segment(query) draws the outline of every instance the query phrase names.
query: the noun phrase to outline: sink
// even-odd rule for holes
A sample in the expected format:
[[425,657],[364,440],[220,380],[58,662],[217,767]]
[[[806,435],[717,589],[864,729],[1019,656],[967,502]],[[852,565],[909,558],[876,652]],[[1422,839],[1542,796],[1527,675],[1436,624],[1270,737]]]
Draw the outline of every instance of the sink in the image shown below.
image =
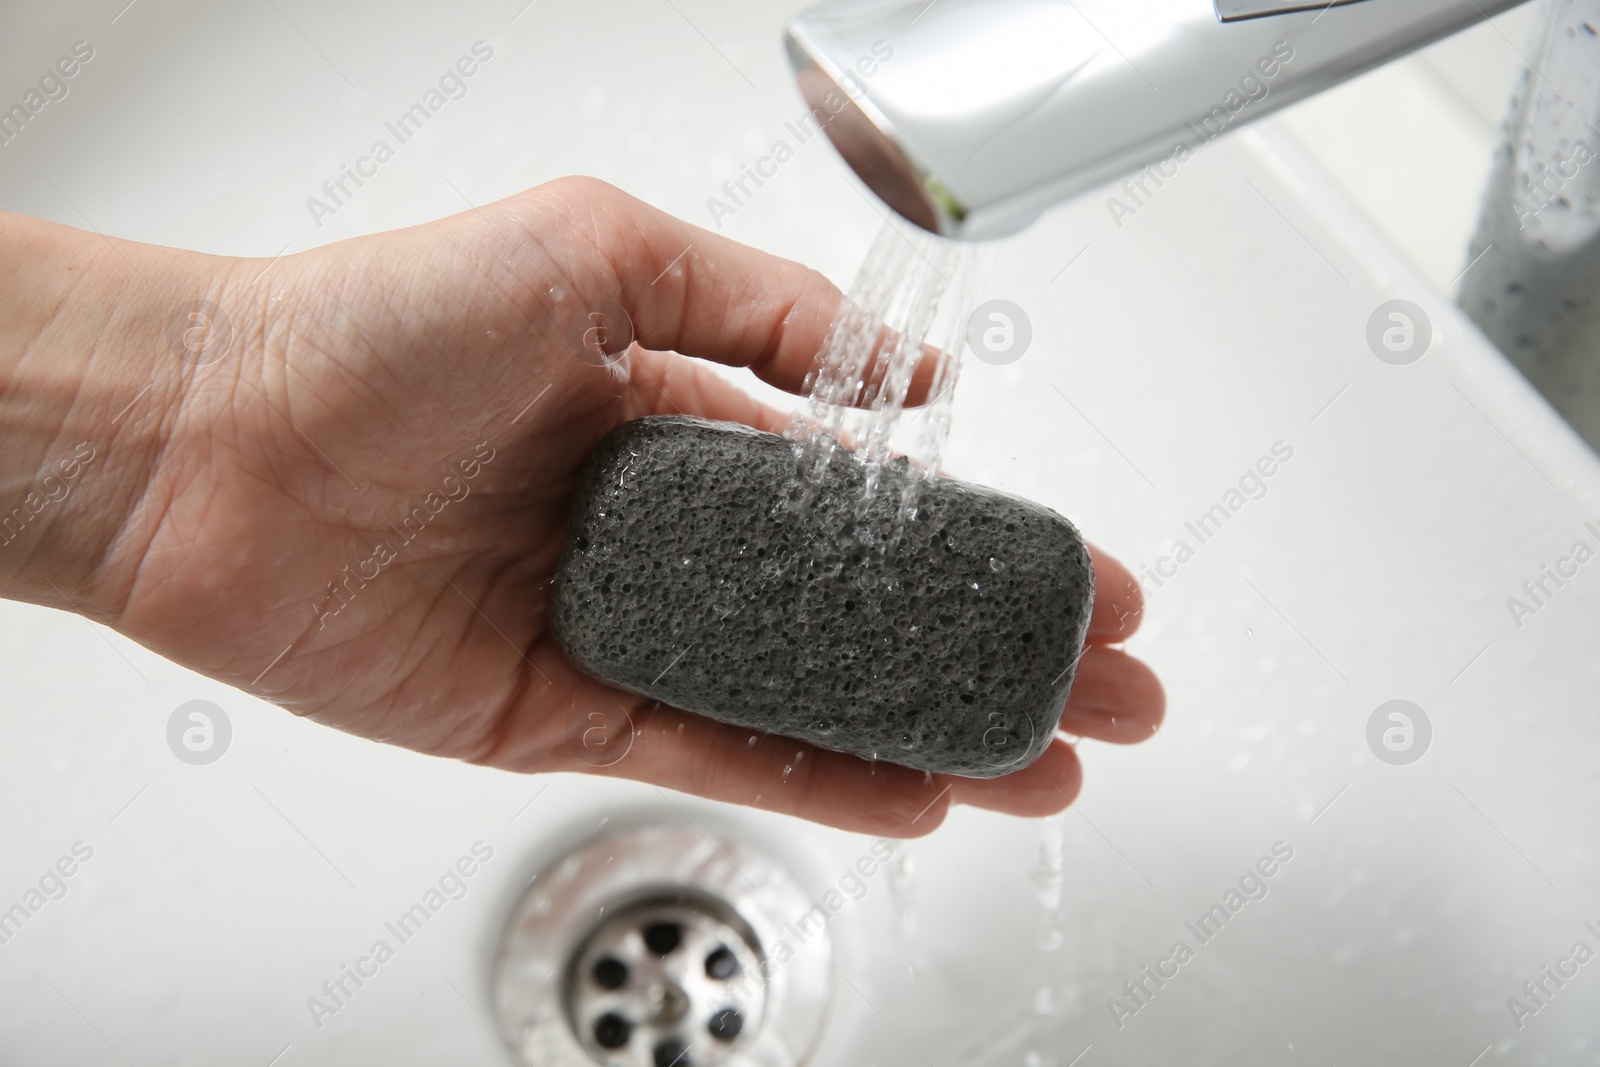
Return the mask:
[[[1054,506],[1144,576],[1150,608],[1133,650],[1157,667],[1171,700],[1161,735],[1133,749],[1085,743],[1082,801],[1061,817],[1034,823],[959,808],[931,838],[898,845],[873,876],[842,882],[881,842],[621,781],[563,775],[525,777],[426,758],[316,727],[174,665],[83,619],[0,603],[8,713],[0,753],[0,910],[47,881],[42,904],[0,947],[0,1061],[10,1064],[520,1063],[496,1027],[491,968],[506,919],[558,859],[610,834],[651,828],[741,842],[782,865],[812,902],[832,892],[833,1000],[814,1063],[1102,1067],[1117,1064],[1599,1063],[1600,965],[1574,958],[1577,941],[1600,951],[1600,722],[1592,712],[1600,677],[1600,566],[1561,564],[1578,540],[1600,548],[1600,468],[1591,454],[1443,295],[1388,245],[1287,140],[1248,131],[1209,144],[1132,213],[1107,211],[1108,189],[1066,207],[997,249],[986,297],[1013,301],[1032,320],[1032,348],[1008,367],[968,359],[956,400],[949,471]],[[143,241],[263,257],[454,213],[568,172],[594,173],[682,217],[820,268],[845,285],[884,220],[820,137],[807,142],[732,213],[707,206],[803,114],[776,44],[788,6],[705,1],[570,3],[185,5],[117,0],[81,11],[19,10],[0,50],[9,71],[40,71],[82,39],[95,58],[0,156],[0,206]],[[493,50],[465,90],[332,213],[306,204],[477,41]],[[168,725],[193,700],[229,722],[227,753],[206,765],[173,758]],[[1385,331],[1427,323],[1425,354],[1383,346]],[[441,904],[393,935],[391,925],[432,892]],[[1577,568],[1556,586],[1544,568]]]

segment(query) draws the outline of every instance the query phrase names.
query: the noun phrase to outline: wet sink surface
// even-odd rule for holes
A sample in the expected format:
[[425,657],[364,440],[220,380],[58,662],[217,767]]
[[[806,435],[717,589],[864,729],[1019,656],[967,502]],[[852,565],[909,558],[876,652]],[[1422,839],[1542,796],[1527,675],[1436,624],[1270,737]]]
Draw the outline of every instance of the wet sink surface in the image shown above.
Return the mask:
[[[1578,940],[1600,951],[1597,856],[1600,569],[1580,567],[1533,606],[1524,590],[1583,541],[1598,549],[1600,468],[1469,324],[1283,144],[1248,133],[1211,144],[1133,214],[1113,221],[1103,194],[1057,212],[998,251],[989,296],[1015,301],[1032,319],[1033,348],[1007,368],[969,360],[958,396],[950,471],[1051,504],[1146,577],[1151,606],[1135,646],[1169,687],[1168,725],[1137,749],[1086,744],[1083,803],[1058,821],[1039,825],[959,810],[934,837],[908,845],[910,876],[879,872],[831,920],[843,975],[822,1064],[1186,1064],[1595,1062],[1600,968],[1567,963]],[[541,864],[595,832],[654,819],[752,839],[786,861],[820,901],[873,842],[635,785],[564,776],[524,778],[426,759],[324,730],[192,675],[74,617],[3,604],[8,717],[0,789],[8,846],[0,867],[0,908],[83,841],[68,887],[0,950],[0,1058],[9,1063],[512,1063],[489,1022],[488,964],[503,917]],[[882,220],[817,138],[730,212],[708,206],[803,113],[777,52],[782,6],[715,4],[354,5],[334,13],[301,3],[189,9],[150,1],[21,15],[0,51],[11,71],[41,70],[82,38],[96,57],[4,155],[3,206],[131,238],[259,257],[458,211],[567,172],[595,173],[676,214],[849,279]],[[332,215],[306,203],[480,39],[494,50],[466,90]],[[474,847],[491,854],[448,902],[332,1015],[314,1018],[306,1003]],[[172,710],[194,698],[222,705],[234,729],[226,757],[206,767],[179,762],[165,741]],[[1413,301],[1432,324],[1431,350],[1405,366],[1379,359],[1367,340],[1374,313],[1393,300]],[[1396,699],[1420,708],[1431,728],[1424,757],[1407,764],[1403,723],[1374,713]],[[1521,987],[1544,966],[1578,970],[1536,1004]]]

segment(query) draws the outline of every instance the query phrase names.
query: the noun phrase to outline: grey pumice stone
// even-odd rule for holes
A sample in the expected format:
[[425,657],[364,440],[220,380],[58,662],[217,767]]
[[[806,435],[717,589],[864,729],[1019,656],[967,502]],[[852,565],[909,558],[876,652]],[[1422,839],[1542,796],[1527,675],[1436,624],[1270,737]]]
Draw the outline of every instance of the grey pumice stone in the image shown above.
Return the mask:
[[898,521],[900,490],[916,474],[900,459],[882,469],[879,487],[863,507],[864,465],[840,449],[810,499],[803,497],[797,443],[745,427],[663,415],[627,423],[610,432],[591,453],[574,496],[568,538],[553,589],[550,625],[567,658],[583,672],[604,682],[725,723],[928,771],[988,779],[1019,769],[1043,753],[1059,723],[1084,643],[1093,599],[1093,574],[1088,550],[1073,525],[1047,507],[947,477],[922,482],[914,518]]

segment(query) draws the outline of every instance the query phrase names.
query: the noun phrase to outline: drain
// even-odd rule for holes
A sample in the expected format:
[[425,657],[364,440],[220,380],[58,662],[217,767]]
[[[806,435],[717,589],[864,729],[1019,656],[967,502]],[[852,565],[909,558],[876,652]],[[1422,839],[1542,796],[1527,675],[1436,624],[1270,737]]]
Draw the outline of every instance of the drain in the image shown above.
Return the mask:
[[690,828],[665,827],[630,831],[600,839],[557,861],[534,879],[507,923],[494,968],[494,1002],[503,1033],[527,1062],[562,1067],[802,1067],[817,1044],[831,993],[831,953],[826,930],[797,937],[795,923],[813,906],[784,868],[739,841],[710,839]]
[[624,909],[598,924],[576,955],[566,983],[569,1023],[594,1060],[612,1067],[710,1067],[728,1062],[741,1044],[741,1035],[758,1033],[766,1002],[766,985],[749,979],[760,974],[762,957],[750,928],[722,902],[691,893],[674,898],[648,900]]

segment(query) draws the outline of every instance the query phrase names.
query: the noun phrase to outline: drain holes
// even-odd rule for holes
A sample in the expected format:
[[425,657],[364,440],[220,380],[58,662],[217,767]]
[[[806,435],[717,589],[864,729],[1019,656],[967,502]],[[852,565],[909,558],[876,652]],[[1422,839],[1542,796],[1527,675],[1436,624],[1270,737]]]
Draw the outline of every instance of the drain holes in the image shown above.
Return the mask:
[[597,1044],[604,1049],[613,1050],[627,1045],[632,1035],[633,1026],[629,1021],[613,1013],[608,1013],[599,1017],[594,1024],[594,1037]]
[[833,995],[833,949],[828,931],[798,931],[800,950],[786,921],[814,909],[810,893],[770,857],[735,838],[712,839],[673,818],[670,823],[610,833],[548,861],[508,916],[493,968],[496,1023],[527,1064],[550,1067],[792,1067],[811,1062],[821,1040]]
[[708,1027],[712,1036],[721,1041],[731,1041],[738,1037],[743,1028],[743,1017],[737,1009],[727,1008],[717,1012],[711,1019]]
[[591,974],[596,984],[605,990],[618,990],[626,984],[629,976],[628,967],[620,960],[608,956],[597,961]]
[[690,888],[618,903],[572,947],[568,972],[567,1011],[573,1032],[594,1063],[606,1067],[728,1067],[749,1062],[775,1067],[785,1060],[745,1060],[761,1037],[771,985],[765,981],[746,989],[737,984],[761,972],[763,955],[752,928],[726,901]]
[[689,1045],[679,1038],[669,1037],[658,1042],[653,1049],[653,1059],[655,1067],[693,1067],[689,1057]]
[[643,940],[651,952],[658,956],[667,956],[676,950],[682,941],[683,929],[681,924],[673,922],[656,922],[645,926],[642,931]]
[[728,979],[738,972],[740,968],[738,960],[734,953],[724,945],[720,945],[705,958],[705,975],[713,980],[723,981]]

